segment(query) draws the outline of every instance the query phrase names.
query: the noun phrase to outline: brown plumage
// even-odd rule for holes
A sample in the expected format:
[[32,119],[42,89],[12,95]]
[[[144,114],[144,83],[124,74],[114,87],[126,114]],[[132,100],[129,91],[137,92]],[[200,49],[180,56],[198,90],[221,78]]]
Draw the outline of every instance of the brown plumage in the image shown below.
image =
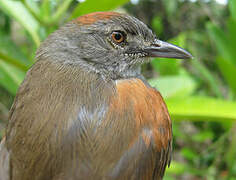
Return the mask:
[[[140,21],[127,15],[109,12],[101,12],[83,16],[69,23],[52,34],[40,47],[36,57],[37,61],[27,73],[24,81],[20,87],[10,112],[6,135],[0,146],[0,180],[107,180],[111,179],[124,180],[141,180],[162,179],[166,166],[170,164],[172,135],[170,118],[165,104],[159,92],[148,85],[141,73],[139,66],[150,56],[185,58],[192,57],[185,51],[175,46],[157,40],[150,30]],[[121,35],[124,40],[121,42],[117,40]]]

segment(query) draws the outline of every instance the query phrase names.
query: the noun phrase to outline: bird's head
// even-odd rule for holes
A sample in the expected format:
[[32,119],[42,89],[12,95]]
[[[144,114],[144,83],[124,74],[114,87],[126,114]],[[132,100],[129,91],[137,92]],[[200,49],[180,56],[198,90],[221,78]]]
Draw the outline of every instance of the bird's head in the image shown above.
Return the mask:
[[68,23],[52,34],[41,46],[37,54],[38,59],[48,59],[55,62],[58,61],[66,64],[75,65],[79,65],[90,71],[96,72],[113,79],[126,78],[136,76],[140,73],[139,68],[142,63],[147,62],[149,57],[161,57],[183,59],[192,58],[191,54],[181,48],[171,44],[158,40],[155,34],[141,21],[133,17],[123,14],[112,12],[96,12],[82,16]]

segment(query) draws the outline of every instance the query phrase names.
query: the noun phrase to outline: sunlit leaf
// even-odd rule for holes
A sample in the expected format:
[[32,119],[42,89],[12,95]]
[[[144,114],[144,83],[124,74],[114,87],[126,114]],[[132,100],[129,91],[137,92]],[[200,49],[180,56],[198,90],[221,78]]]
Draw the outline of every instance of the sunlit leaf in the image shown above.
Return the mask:
[[[234,48],[236,45],[236,38],[235,34],[236,30],[236,19],[234,19],[230,18],[229,20],[228,18],[227,24],[227,28],[228,28],[226,33],[229,40],[228,42],[230,45],[230,46]],[[236,64],[236,60],[235,58],[231,59],[235,62],[233,63]]]
[[30,8],[37,14],[39,15],[40,13],[40,9],[37,3],[37,1],[27,0],[25,0],[25,1]]
[[[181,62],[183,62],[183,60],[177,59],[161,58],[155,58],[151,63],[155,70],[161,75],[176,75],[180,73],[181,67]],[[186,34],[185,33],[181,33],[176,37],[168,41],[169,42],[174,44],[183,48],[185,47],[186,38]]]
[[115,1],[107,0],[99,0],[96,4],[94,0],[87,0],[83,2],[79,4],[78,5],[74,10],[72,13],[71,18],[75,18],[81,15],[97,11],[107,11],[112,10],[124,4],[130,0],[113,0]]
[[229,61],[226,60],[226,59],[219,57],[216,62],[217,62],[218,67],[220,70],[225,79],[230,87],[234,93],[235,95],[236,93],[236,83],[235,79],[236,75],[236,66]]
[[165,99],[170,113],[172,118],[176,120],[188,120],[209,121],[219,121],[224,122],[224,120],[227,120],[232,121],[232,120],[236,121],[236,102],[232,102],[218,99],[216,99],[209,97],[194,96],[192,97],[184,98],[178,97]]
[[0,85],[2,86],[10,92],[11,94],[15,95],[19,86],[23,79],[25,75],[26,74],[22,71],[13,66],[8,64],[4,62],[0,59]]
[[70,5],[73,1],[74,0],[64,0],[62,4],[60,4],[52,18],[52,21],[56,22],[57,21],[61,18],[61,15],[62,17],[64,13],[65,15],[65,13],[68,9]]
[[168,16],[170,16],[171,17],[176,11],[178,4],[178,2],[177,1],[169,0],[164,0],[166,1],[162,1],[168,14]]
[[170,175],[171,174],[165,173],[165,177],[164,175],[163,180],[175,180],[175,178]]
[[199,175],[203,175],[204,173],[204,171],[199,169],[195,169],[191,167],[186,164],[175,161],[172,161],[170,167],[166,169],[166,172],[170,174],[181,175],[179,174],[184,174],[186,172],[193,174]]
[[168,76],[160,77],[156,79],[153,79],[149,80],[149,83],[154,87],[158,89],[161,93],[163,97],[167,98],[179,96],[177,97],[184,97],[189,95],[193,93],[196,88],[196,84],[194,80],[189,76],[186,76],[180,75],[178,76]]
[[40,10],[41,17],[45,19],[45,20],[50,18],[51,8],[51,4],[50,0],[43,0],[41,5]]
[[0,45],[0,58],[6,62],[16,66],[17,67],[23,70],[27,70],[28,68],[31,64],[30,62],[25,55],[26,54],[23,54],[19,47],[17,47],[13,41],[12,41],[8,35],[0,30],[0,40],[1,38]]
[[214,43],[216,45],[217,49],[221,56],[225,58],[227,60],[233,62],[236,66],[236,59],[235,61],[236,54],[235,47],[231,46],[232,43],[229,42],[233,39],[230,39],[227,37],[225,32],[215,25],[211,24],[213,23],[208,23],[207,25],[208,33],[211,39]]
[[40,39],[38,33],[39,28],[39,24],[35,19],[28,11],[22,3],[23,2],[18,1],[8,0],[0,0],[0,8],[6,13],[10,16],[12,17],[20,23],[29,33],[37,46],[39,46],[40,42]]
[[202,131],[198,133],[193,135],[192,138],[193,140],[199,142],[203,142],[210,139],[213,139],[214,134],[213,133],[213,132],[209,130],[210,131]]
[[163,27],[162,20],[159,16],[155,16],[152,20],[152,28],[157,34],[161,34],[163,30]]
[[172,162],[169,168],[166,169],[167,173],[176,174],[178,175],[179,174],[185,173],[183,172],[187,170],[187,168],[184,164],[176,162],[177,161],[172,161]]
[[232,18],[236,20],[236,1],[234,0],[229,0],[229,7]]
[[191,149],[187,147],[185,147],[181,149],[181,155],[187,159],[189,160],[193,160],[199,155]]

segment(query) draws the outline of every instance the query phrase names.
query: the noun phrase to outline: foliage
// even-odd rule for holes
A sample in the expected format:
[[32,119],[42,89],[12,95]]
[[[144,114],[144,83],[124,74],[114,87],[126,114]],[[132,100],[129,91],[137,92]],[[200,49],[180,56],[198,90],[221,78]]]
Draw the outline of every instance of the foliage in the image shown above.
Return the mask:
[[127,11],[150,25],[160,39],[167,40],[189,50],[195,56],[194,60],[155,59],[150,64],[144,65],[143,70],[152,85],[161,91],[165,99],[173,121],[174,143],[174,158],[165,178],[166,180],[173,179],[236,179],[236,126],[235,122],[236,118],[236,53],[235,49],[236,45],[236,4],[236,0],[229,0],[228,6],[219,5],[212,0],[207,2],[200,0],[195,2],[179,0],[139,0],[138,4],[127,3],[128,0],[100,0],[98,4],[93,0],[87,0],[83,2],[78,2],[70,0],[45,0],[41,1],[23,0],[0,0],[0,121],[6,121],[6,109],[8,109],[26,72],[34,62],[35,52],[41,42],[52,32],[65,22],[80,15],[95,11],[113,10],[123,5],[122,11]]

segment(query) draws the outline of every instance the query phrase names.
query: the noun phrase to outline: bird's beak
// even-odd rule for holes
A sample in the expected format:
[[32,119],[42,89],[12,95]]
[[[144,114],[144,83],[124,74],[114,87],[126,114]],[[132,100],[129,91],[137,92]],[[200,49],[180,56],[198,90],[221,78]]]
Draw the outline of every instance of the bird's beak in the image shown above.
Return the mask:
[[184,49],[169,43],[156,39],[150,46],[144,49],[144,52],[147,53],[147,56],[152,57],[161,57],[168,58],[185,59],[192,59],[193,57],[190,53],[185,50]]

